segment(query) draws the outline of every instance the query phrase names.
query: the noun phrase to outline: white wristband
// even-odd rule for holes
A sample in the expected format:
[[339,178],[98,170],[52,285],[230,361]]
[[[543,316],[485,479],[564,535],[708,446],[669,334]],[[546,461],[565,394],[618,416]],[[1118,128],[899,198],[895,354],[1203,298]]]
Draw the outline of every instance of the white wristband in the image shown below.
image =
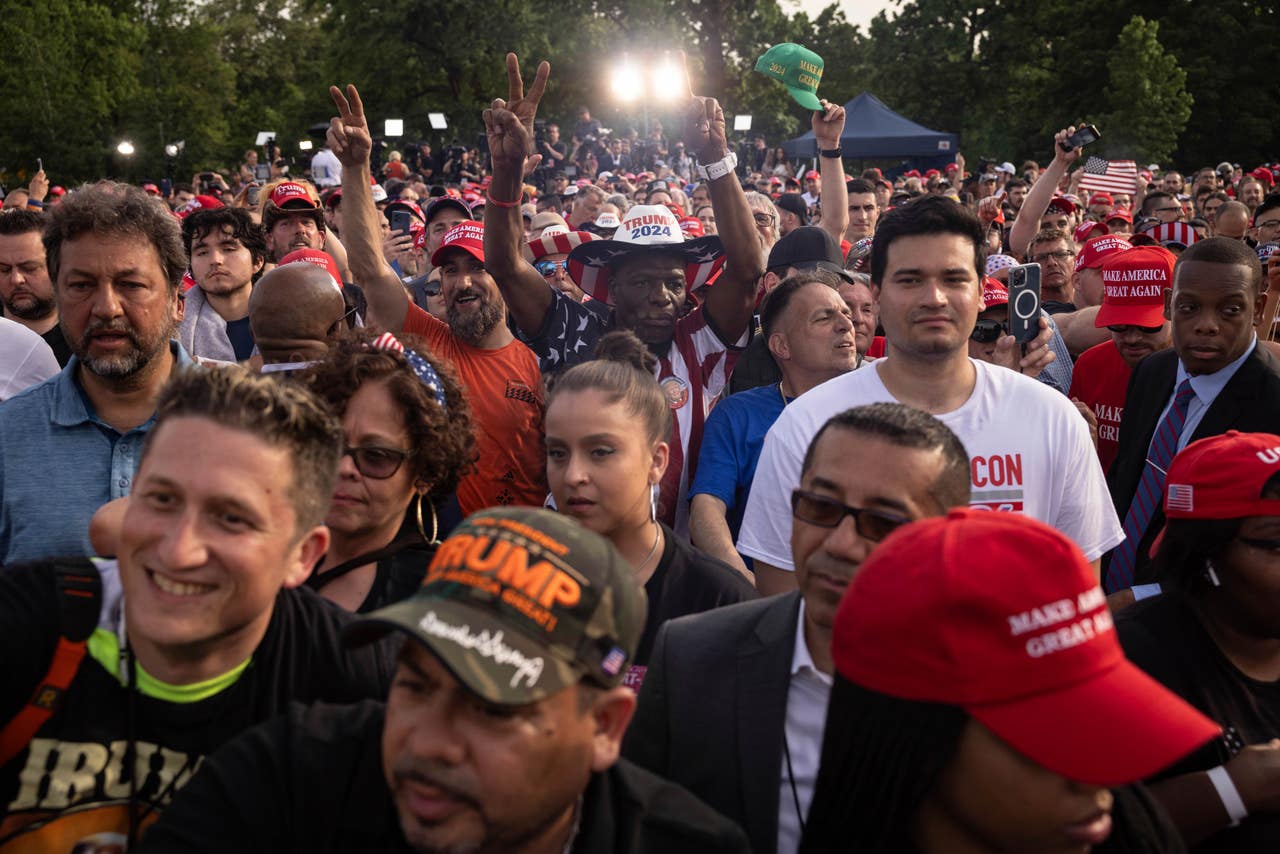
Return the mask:
[[1230,818],[1230,827],[1238,826],[1242,820],[1248,816],[1248,811],[1233,781],[1224,766],[1221,765],[1208,770],[1207,774]]

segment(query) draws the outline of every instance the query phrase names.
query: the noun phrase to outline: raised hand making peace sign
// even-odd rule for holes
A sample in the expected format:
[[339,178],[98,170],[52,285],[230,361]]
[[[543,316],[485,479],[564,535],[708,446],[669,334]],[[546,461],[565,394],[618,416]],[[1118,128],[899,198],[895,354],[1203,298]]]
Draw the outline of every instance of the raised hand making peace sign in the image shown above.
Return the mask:
[[500,162],[523,175],[533,171],[541,161],[542,155],[533,153],[533,127],[538,105],[545,91],[550,71],[550,64],[544,60],[538,65],[533,83],[526,96],[517,56],[513,53],[507,53],[506,61],[509,89],[508,100],[494,99],[490,108],[482,112],[491,156],[496,168]]
[[330,94],[339,112],[338,116],[331,119],[326,135],[329,147],[344,168],[354,168],[368,165],[372,147],[372,143],[362,101],[354,84],[348,84],[346,94],[337,86],[330,86]]

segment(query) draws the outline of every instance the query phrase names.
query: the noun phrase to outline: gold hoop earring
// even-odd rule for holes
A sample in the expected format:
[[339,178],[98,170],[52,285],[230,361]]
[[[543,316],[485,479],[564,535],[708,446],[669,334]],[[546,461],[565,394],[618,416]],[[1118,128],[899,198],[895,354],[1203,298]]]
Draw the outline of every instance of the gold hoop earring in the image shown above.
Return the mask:
[[432,528],[431,536],[428,538],[424,528],[422,510],[423,496],[420,492],[417,497],[416,506],[416,517],[417,527],[422,538],[429,545],[439,545],[440,541],[437,539],[438,531],[438,522],[433,502],[428,504],[431,510]]

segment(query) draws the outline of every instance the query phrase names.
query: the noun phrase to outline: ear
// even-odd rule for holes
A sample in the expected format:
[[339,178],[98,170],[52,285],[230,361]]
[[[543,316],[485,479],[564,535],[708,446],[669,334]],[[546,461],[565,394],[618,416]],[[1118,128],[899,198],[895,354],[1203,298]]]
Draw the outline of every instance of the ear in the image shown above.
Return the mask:
[[668,466],[670,449],[668,443],[664,442],[659,442],[654,448],[651,462],[650,473],[651,483],[656,484],[660,482]]
[[1263,281],[1260,287],[1260,290],[1255,299],[1254,308],[1254,319],[1255,325],[1264,315],[1264,311],[1267,298],[1267,281],[1264,273]]
[[771,354],[777,359],[781,361],[785,361],[790,359],[789,339],[784,333],[776,332],[770,335],[766,343]]
[[630,688],[619,686],[602,693],[596,700],[589,713],[594,724],[592,764],[592,772],[602,772],[613,766],[619,758],[622,739],[636,707],[636,695]]
[[307,532],[300,538],[288,560],[288,568],[281,586],[285,589],[292,589],[301,585],[310,575],[315,565],[328,549],[331,537],[329,529],[324,525],[318,525]]
[[182,322],[185,316],[185,300],[181,293],[181,284],[174,290],[173,297],[174,303],[172,308],[174,321],[179,324]]
[[414,482],[413,489],[417,495],[424,496],[429,492],[431,485],[429,482],[418,480]]
[[253,273],[256,274],[262,271],[266,264],[266,257],[265,255],[254,262]]
[[768,270],[763,277],[762,285],[764,294],[768,294],[777,286],[781,279],[774,273]]

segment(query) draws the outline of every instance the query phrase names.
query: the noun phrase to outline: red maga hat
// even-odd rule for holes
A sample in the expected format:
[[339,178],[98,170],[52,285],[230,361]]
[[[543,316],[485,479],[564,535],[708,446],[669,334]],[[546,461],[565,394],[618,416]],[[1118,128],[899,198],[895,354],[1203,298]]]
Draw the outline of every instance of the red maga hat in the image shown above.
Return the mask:
[[1074,230],[1074,239],[1076,243],[1082,243],[1094,236],[1101,236],[1109,234],[1109,230],[1105,224],[1094,221],[1085,221]]
[[440,246],[431,257],[431,265],[438,268],[442,264],[445,254],[454,249],[462,249],[483,264],[485,260],[483,239],[484,235],[483,223],[476,221],[464,221],[454,226],[445,233]]
[[1280,469],[1280,436],[1266,433],[1245,433],[1232,430],[1225,433],[1196,441],[1190,444],[1172,460],[1168,471],[1164,501],[1165,515],[1170,518],[1226,519],[1280,515],[1280,500],[1262,498],[1264,484]]
[[965,508],[900,528],[883,541],[861,566],[841,601],[834,624],[833,657],[839,675],[870,690],[903,699],[959,706],[1015,750],[1050,771],[1077,782],[1107,786],[1134,782],[1161,770],[1220,733],[1218,726],[1127,660],[1117,640],[1105,596],[1086,557],[1063,533],[1025,515]]
[[1175,258],[1168,250],[1153,246],[1139,246],[1112,254],[1102,263],[1101,272],[1104,288],[1103,301],[1095,319],[1095,327],[1100,328],[1112,325],[1133,325],[1145,327],[1157,327],[1164,323],[1164,291],[1171,287]]
[[1084,242],[1077,256],[1075,267],[1076,271],[1101,267],[1105,259],[1113,253],[1132,248],[1128,239],[1120,235],[1104,235],[1090,238]]
[[1122,220],[1131,224],[1133,223],[1133,216],[1131,212],[1123,208],[1115,208],[1108,213],[1105,217],[1105,221],[1109,222],[1116,219]]
[[328,253],[323,251],[309,248],[302,248],[289,253],[282,258],[279,267],[294,263],[306,263],[323,269],[330,274],[336,288],[341,291],[343,286],[341,275],[335,259]]
[[994,277],[984,277],[982,295],[983,304],[982,311],[1001,305],[1008,305],[1008,293],[1006,287]]
[[1096,192],[1089,197],[1088,206],[1101,205],[1105,205],[1109,207],[1113,207],[1115,203],[1111,194],[1106,192]]

